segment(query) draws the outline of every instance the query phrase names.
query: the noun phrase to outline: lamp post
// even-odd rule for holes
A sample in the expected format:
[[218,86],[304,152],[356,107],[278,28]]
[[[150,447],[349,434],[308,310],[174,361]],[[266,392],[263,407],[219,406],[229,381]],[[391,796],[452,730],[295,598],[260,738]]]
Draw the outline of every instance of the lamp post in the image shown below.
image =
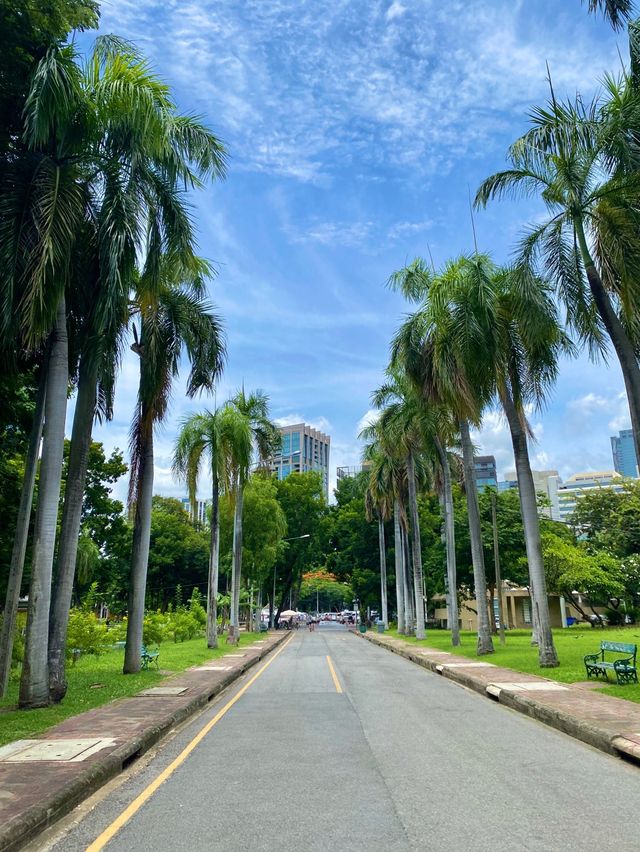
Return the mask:
[[[270,625],[270,629],[274,630],[275,610],[276,579],[276,567],[274,564],[273,581],[273,591],[271,612]],[[296,540],[305,539],[311,537],[311,534],[303,534],[301,535],[283,539],[280,541],[285,542]]]

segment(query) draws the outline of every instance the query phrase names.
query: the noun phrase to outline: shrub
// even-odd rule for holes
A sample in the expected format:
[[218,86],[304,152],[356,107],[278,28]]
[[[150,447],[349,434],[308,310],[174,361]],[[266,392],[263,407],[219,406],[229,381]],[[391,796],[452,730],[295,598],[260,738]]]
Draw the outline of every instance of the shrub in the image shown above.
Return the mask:
[[81,609],[74,608],[70,610],[66,652],[70,657],[74,648],[86,654],[98,655],[104,651],[107,643],[107,627],[91,612],[87,612]]
[[193,638],[201,632],[201,626],[193,615],[188,611],[183,610],[174,613],[168,625],[168,634],[172,637],[174,642],[182,642]]
[[167,638],[167,620],[165,616],[159,612],[145,614],[143,625],[143,643],[146,645],[159,645],[163,640]]

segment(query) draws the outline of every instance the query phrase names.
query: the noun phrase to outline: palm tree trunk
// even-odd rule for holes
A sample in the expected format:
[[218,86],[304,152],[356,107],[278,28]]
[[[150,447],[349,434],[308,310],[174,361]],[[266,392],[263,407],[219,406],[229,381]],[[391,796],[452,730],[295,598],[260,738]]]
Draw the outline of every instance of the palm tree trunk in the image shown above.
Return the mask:
[[589,285],[597,309],[615,349],[620,365],[624,380],[630,414],[637,462],[640,464],[640,369],[632,341],[616,312],[589,251],[582,220],[577,216],[574,220],[576,234]]
[[405,601],[405,629],[406,635],[414,635],[415,631],[415,625],[414,598],[412,592],[412,583],[410,563],[410,555],[408,530],[405,521],[402,526],[402,539],[403,545],[402,549],[403,559],[404,599]]
[[57,574],[54,586],[49,632],[49,686],[51,699],[56,702],[62,700],[67,690],[65,671],[67,632],[74,580],[84,492],[95,411],[97,378],[98,369],[96,364],[83,361],[80,367],[76,405],[73,422],[68,469],[57,559]]
[[212,478],[211,538],[207,595],[207,644],[209,648],[218,648],[217,619],[218,572],[219,566],[219,527],[220,523],[219,512],[219,484],[217,474],[214,470]]
[[473,449],[470,434],[468,421],[462,419],[459,424],[463,454],[464,478],[468,512],[475,591],[477,605],[478,627],[477,655],[486,655],[494,652],[487,610],[487,592],[478,500]]
[[127,631],[123,674],[138,673],[141,667],[141,648],[143,641],[143,629],[148,561],[150,540],[154,473],[153,427],[142,412],[143,428],[147,431],[143,438],[138,481],[136,491],[137,496],[135,508]]
[[400,512],[399,503],[396,498],[394,501],[394,547],[395,569],[396,595],[397,623],[397,629],[400,634],[404,634],[406,630],[405,621],[404,592],[403,564],[402,549],[402,541],[400,523]]
[[40,377],[28,447],[25,459],[25,469],[16,524],[16,531],[12,551],[0,640],[0,698],[5,696],[10,675],[13,647],[13,641],[22,581],[23,571],[38,463],[43,424],[47,374],[47,361],[45,360]]
[[381,588],[381,616],[385,629],[388,629],[387,590],[386,552],[385,543],[384,522],[380,514],[378,520],[379,548],[380,566]]
[[234,517],[232,573],[232,590],[231,595],[232,603],[230,637],[236,642],[239,637],[239,607],[242,559],[243,517],[243,484],[238,476]]
[[51,592],[51,580],[54,555],[63,459],[64,437],[68,384],[68,341],[64,295],[58,305],[47,370],[44,432],[39,483],[38,503],[35,522],[25,649],[18,705],[25,710],[49,705],[49,690],[47,646]]
[[407,472],[412,534],[411,536],[413,556],[413,571],[416,619],[416,638],[420,640],[425,638],[425,604],[423,594],[423,576],[421,546],[421,541],[416,488],[415,465],[413,454],[410,452],[407,458]]
[[449,617],[452,645],[460,646],[458,601],[457,596],[457,570],[455,544],[455,521],[451,473],[446,452],[439,439],[435,437],[434,442],[441,469],[443,485],[443,508],[445,531],[445,542],[448,586],[449,590]]
[[514,453],[525,539],[525,543],[532,593],[532,602],[536,617],[539,663],[541,667],[554,667],[559,665],[551,628],[545,573],[543,560],[536,492],[532,474],[528,450],[527,435],[509,390],[505,388],[501,394],[501,400],[509,425]]

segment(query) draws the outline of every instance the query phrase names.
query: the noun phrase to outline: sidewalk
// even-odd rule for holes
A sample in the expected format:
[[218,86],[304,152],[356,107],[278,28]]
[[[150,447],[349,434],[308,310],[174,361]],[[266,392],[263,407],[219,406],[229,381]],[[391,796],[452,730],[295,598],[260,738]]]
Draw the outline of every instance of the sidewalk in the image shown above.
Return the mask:
[[88,797],[142,754],[174,727],[195,713],[289,636],[288,632],[265,636],[251,645],[238,649],[230,648],[227,654],[163,680],[160,685],[144,690],[134,697],[117,700],[71,718],[48,730],[40,739],[16,741],[0,748],[0,852],[17,849]]
[[497,666],[482,657],[472,660],[448,652],[411,645],[402,640],[368,632],[362,637],[409,660],[576,738],[611,755],[628,757],[640,764],[640,704],[600,694],[597,689],[578,684],[567,684]]

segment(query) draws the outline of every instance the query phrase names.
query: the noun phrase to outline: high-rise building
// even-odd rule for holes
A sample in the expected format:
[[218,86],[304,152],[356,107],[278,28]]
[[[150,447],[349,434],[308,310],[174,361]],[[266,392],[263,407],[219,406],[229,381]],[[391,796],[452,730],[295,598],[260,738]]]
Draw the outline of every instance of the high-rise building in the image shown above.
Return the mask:
[[336,469],[338,482],[342,479],[357,476],[364,471],[371,469],[371,462],[365,461],[361,465],[349,466],[341,466]]
[[179,499],[183,507],[188,514],[191,520],[195,523],[204,524],[207,519],[207,509],[211,504],[211,500],[196,500],[196,509],[195,514],[192,510],[189,497],[184,497]]
[[[560,520],[560,510],[558,496],[558,489],[562,481],[557,470],[541,470],[543,471],[532,470],[532,474],[536,493],[540,494],[548,499],[549,505],[542,508],[541,513],[554,520]],[[515,471],[507,471],[505,474],[505,481],[497,484],[500,491],[518,488],[517,476]]]
[[321,472],[325,495],[328,499],[329,474],[330,437],[308,425],[302,423],[280,427],[282,438],[281,452],[273,456],[269,461],[270,470],[277,475],[278,479],[283,479],[291,473],[315,470]]
[[633,432],[631,429],[619,430],[618,436],[610,436],[612,450],[614,470],[622,476],[634,478],[638,478],[638,464],[633,436]]
[[492,454],[487,456],[478,456],[474,457],[476,476],[477,491],[483,491],[486,486],[497,487],[497,477],[496,460]]
[[573,474],[564,484],[558,486],[559,520],[568,521],[576,506],[578,500],[586,493],[595,489],[607,488],[616,491],[622,491],[622,477],[615,471],[593,471]]

